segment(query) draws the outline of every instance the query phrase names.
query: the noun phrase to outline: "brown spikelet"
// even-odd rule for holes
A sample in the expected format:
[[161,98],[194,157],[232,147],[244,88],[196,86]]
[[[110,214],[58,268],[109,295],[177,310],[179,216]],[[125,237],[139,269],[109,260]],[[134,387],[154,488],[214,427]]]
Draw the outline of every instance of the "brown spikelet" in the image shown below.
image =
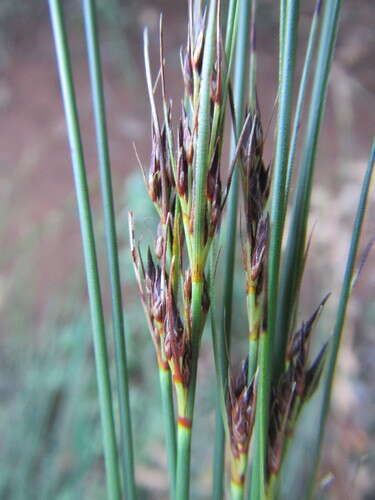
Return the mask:
[[246,359],[242,364],[240,373],[237,377],[232,379],[229,385],[227,408],[228,422],[230,433],[232,454],[234,458],[238,459],[240,454],[247,454],[253,428],[255,412],[255,379],[249,385],[247,380],[248,374],[248,360]]

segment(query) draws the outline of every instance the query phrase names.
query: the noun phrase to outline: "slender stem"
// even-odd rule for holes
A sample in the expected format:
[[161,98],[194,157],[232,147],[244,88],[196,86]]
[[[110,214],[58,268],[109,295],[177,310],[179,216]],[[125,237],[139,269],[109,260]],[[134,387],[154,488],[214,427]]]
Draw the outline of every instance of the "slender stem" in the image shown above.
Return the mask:
[[236,47],[238,26],[239,22],[239,5],[241,0],[231,0],[228,16],[226,37],[225,50],[227,65],[227,69],[224,83],[222,91],[222,101],[219,128],[219,134],[222,138],[226,112],[226,104],[228,96],[230,82],[235,51]]
[[227,63],[227,69],[225,83],[223,90],[223,106],[225,106],[228,92],[228,88],[231,75],[232,68],[233,62],[233,57],[236,45],[238,26],[238,22],[239,6],[240,0],[230,0],[227,19],[227,27],[225,45],[225,52]]
[[216,398],[215,421],[215,439],[213,459],[213,483],[212,500],[221,500],[223,497],[224,473],[225,447],[225,431],[223,421],[221,398],[221,392],[218,386],[216,389]]
[[[192,425],[194,410],[195,394],[200,338],[203,324],[202,305],[203,281],[193,281],[192,286],[192,312],[193,324],[192,328],[193,334],[192,347],[191,371],[188,392],[188,403],[184,415],[179,414],[179,421],[177,437],[177,463],[176,486],[176,497],[180,500],[187,500],[189,497],[190,475],[191,447]],[[183,418],[182,424],[180,421],[180,417]]]
[[[209,158],[212,155],[215,144],[216,137],[223,137],[223,129],[225,121],[226,111],[226,106],[228,95],[232,68],[237,37],[239,5],[240,0],[230,0],[227,21],[227,27],[225,45],[225,57],[227,65],[226,70],[224,74],[222,88],[222,97],[221,101],[215,103],[211,131],[210,150]],[[223,141],[221,141],[220,148],[222,148]]]
[[191,437],[192,431],[191,429],[179,424],[178,426],[177,439],[177,452],[178,460],[176,484],[176,499],[181,500],[189,498],[190,476],[190,467],[191,445]]
[[75,96],[70,59],[61,3],[59,0],[49,0],[50,13],[55,44],[60,80],[70,147],[82,237],[83,249],[92,323],[98,388],[102,427],[106,471],[108,499],[115,500],[121,500],[121,491],[116,439],[113,415],[111,387],[105,333],[104,320],[95,246],[93,227],[87,182]]
[[249,104],[250,110],[255,111],[257,98],[256,97],[256,77],[257,69],[256,46],[256,32],[255,28],[256,24],[256,14],[257,0],[252,0],[252,5],[250,33],[250,53],[249,76]]
[[248,380],[251,381],[255,374],[257,365],[258,351],[258,347],[259,325],[258,318],[259,312],[256,306],[255,297],[255,291],[253,287],[247,294],[247,309],[249,325],[249,357]]
[[276,336],[277,348],[274,353],[275,376],[280,373],[285,354],[287,339],[287,334],[297,297],[298,289],[304,262],[306,234],[312,184],[319,133],[323,116],[327,90],[328,79],[338,27],[338,21],[341,4],[341,0],[334,0],[325,3],[321,29],[315,76],[313,85],[308,118],[301,161],[301,170],[298,178],[290,227],[287,240],[281,285],[282,292],[280,302],[280,311],[280,335]]
[[268,298],[268,308],[267,331],[262,331],[260,336],[259,357],[259,377],[257,395],[255,428],[256,438],[254,449],[254,457],[251,486],[251,500],[260,500],[264,498],[267,437],[268,431],[269,397],[272,372],[272,342],[276,325],[277,295],[280,258],[284,221],[285,184],[290,132],[290,124],[296,48],[299,4],[299,0],[289,0],[286,14],[282,66],[281,79],[279,93],[280,100],[279,107],[274,174],[271,210],[271,231],[269,257],[268,286],[267,292]]
[[[225,252],[225,263],[223,312],[221,334],[217,342],[217,355],[221,374],[218,378],[218,384],[227,379],[226,375],[228,368],[228,357],[230,349],[230,336],[232,311],[234,261],[236,242],[238,195],[238,173],[235,169],[228,201],[228,221],[224,233],[226,237],[224,244]],[[247,56],[249,41],[249,22],[251,1],[247,0],[240,0],[237,7],[239,15],[234,18],[239,19],[238,34],[236,49],[234,76],[234,95],[235,129],[232,136],[230,157],[234,155],[237,139],[240,134],[244,115],[245,76],[248,60]],[[214,498],[220,499],[223,495],[224,461],[225,447],[225,430],[223,425],[219,426],[220,410],[222,411],[223,402],[219,401],[216,408],[216,416],[217,422],[215,439],[214,464]],[[253,76],[252,83],[255,87],[255,72],[250,72]],[[218,392],[218,398],[223,391],[221,388]],[[225,411],[221,418],[226,418]],[[229,72],[226,77],[228,82]]]
[[[250,277],[248,274],[247,281],[247,312],[249,328],[249,350],[248,357],[249,361],[248,376],[249,383],[253,378],[255,374],[257,366],[258,356],[259,316],[259,312],[256,303],[256,295],[255,291],[256,287],[256,283],[249,281]],[[249,108],[252,113],[256,113],[257,109],[256,80],[256,32],[255,28],[256,16],[256,0],[252,0],[251,24],[250,31],[250,54],[249,77]],[[248,242],[246,251],[249,256],[251,251],[250,242]],[[247,261],[250,263],[251,258]]]
[[281,84],[282,78],[283,65],[284,51],[285,26],[287,4],[287,0],[280,0],[279,19],[279,76],[278,74],[279,80],[279,89]]
[[[259,333],[258,322],[258,312],[256,302],[256,283],[250,281],[249,270],[248,266],[247,273],[248,273],[247,280],[247,312],[249,328],[249,342],[248,359],[249,363],[248,372],[248,382],[252,380],[255,374],[257,366],[258,350],[258,337]],[[250,31],[250,53],[249,76],[249,108],[251,112],[255,114],[257,110],[256,79],[256,32],[255,28],[257,0],[252,0]],[[250,257],[250,241],[246,246],[246,253]],[[246,259],[250,267],[251,258]],[[245,188],[244,193],[248,190]]]
[[258,347],[258,365],[260,368],[260,372],[258,384],[255,423],[255,436],[253,460],[253,464],[251,476],[250,491],[250,500],[263,500],[265,495],[265,476],[268,423],[269,387],[267,369],[267,365],[269,368],[270,351],[269,332],[262,331],[260,335]]
[[216,379],[216,398],[215,421],[215,439],[213,457],[213,477],[212,500],[222,500],[224,492],[224,477],[225,447],[225,433],[224,422],[226,422],[225,397],[226,383],[225,373],[226,359],[226,349],[223,334],[217,336],[216,319],[216,297],[214,281],[216,257],[217,259],[216,239],[214,239],[212,246],[210,260],[210,299],[211,303],[210,310],[212,341],[213,345]]
[[363,182],[354,224],[352,235],[340,297],[330,350],[327,373],[325,380],[323,392],[323,401],[320,413],[318,428],[319,432],[315,448],[313,454],[313,467],[310,481],[309,498],[312,498],[323,439],[325,427],[329,411],[333,382],[339,349],[346,315],[347,305],[351,294],[353,273],[357,253],[358,245],[364,218],[371,181],[374,169],[375,159],[375,140],[372,147],[367,168]]
[[275,497],[275,491],[277,491],[277,484],[280,478],[280,474],[278,475],[277,475],[272,474],[271,478],[269,479],[269,483],[267,487],[266,495],[266,499],[269,500],[273,500]]
[[99,160],[99,170],[104,212],[104,221],[106,236],[108,267],[110,276],[112,305],[113,330],[115,346],[116,371],[120,417],[120,431],[122,447],[121,452],[123,480],[123,486],[127,498],[131,500],[136,498],[136,491],[134,475],[134,460],[130,405],[129,400],[128,375],[126,351],[124,321],[122,305],[121,282],[120,276],[114,206],[107,132],[102,74],[101,67],[96,9],[94,0],[83,0],[83,7],[88,55],[95,123],[97,148]]
[[[222,318],[223,332],[222,336],[229,348],[229,344],[232,316],[233,281],[234,267],[234,259],[236,246],[237,220],[238,194],[239,177],[237,167],[233,176],[230,192],[228,198],[228,212],[227,221],[224,233],[227,237],[224,243],[225,253],[224,298],[223,319]],[[244,103],[246,75],[248,46],[250,4],[250,0],[240,0],[239,15],[239,24],[236,51],[234,73],[234,105],[236,124],[236,128],[232,134],[230,150],[230,158],[235,152],[237,139],[241,131],[244,114]]]
[[243,500],[244,496],[244,484],[239,484],[232,482],[231,483],[231,500]]
[[309,35],[302,74],[299,89],[292,131],[288,161],[286,186],[285,197],[285,210],[287,205],[289,192],[292,179],[293,169],[296,154],[298,139],[302,121],[302,117],[305,101],[305,97],[313,63],[313,57],[315,53],[317,43],[321,10],[323,0],[317,0]]
[[243,452],[243,451],[239,453],[239,456],[234,457],[232,454],[231,461],[231,500],[236,499],[241,500],[244,498],[245,488],[245,478],[247,470],[248,456],[248,452]]
[[199,98],[199,104],[197,148],[195,164],[196,174],[196,179],[194,197],[194,224],[193,247],[193,259],[192,280],[199,279],[203,270],[204,262],[202,262],[202,256],[205,245],[204,238],[204,229],[206,214],[206,187],[208,164],[210,117],[210,97],[211,75],[213,66],[214,58],[215,38],[216,0],[211,0],[209,7],[209,17],[205,41]]
[[187,500],[189,496],[190,470],[191,430],[194,409],[196,382],[199,350],[201,335],[204,323],[204,317],[202,307],[203,283],[203,276],[205,261],[205,252],[204,231],[206,212],[206,187],[208,163],[210,116],[210,97],[211,75],[214,60],[216,12],[217,8],[217,0],[211,0],[209,6],[208,21],[204,48],[199,99],[199,106],[197,147],[195,163],[196,175],[193,212],[194,222],[194,227],[192,239],[192,302],[191,306],[192,328],[192,350],[190,375],[186,413],[183,417],[189,422],[190,428],[181,425],[180,421],[178,426],[176,494],[179,500]]
[[171,374],[169,369],[167,370],[162,367],[159,367],[159,374],[163,411],[163,415],[165,430],[168,465],[168,469],[170,476],[170,486],[171,498],[175,498],[175,488],[177,464],[176,459],[176,450],[177,446],[176,441],[176,430],[174,410],[173,404],[172,383]]
[[275,326],[278,279],[279,273],[280,255],[284,223],[284,209],[285,201],[284,196],[287,164],[290,134],[290,125],[293,85],[297,39],[299,0],[289,0],[286,19],[282,80],[280,84],[280,98],[276,147],[274,173],[274,180],[272,196],[271,213],[271,233],[269,259],[268,303],[269,329],[271,338],[272,338]]
[[[214,277],[217,254],[217,245],[218,241],[214,238],[210,264],[210,274],[209,278],[210,288],[210,299],[211,303],[210,308],[211,330],[213,347],[216,378],[217,404],[216,411],[221,410],[220,414],[216,412],[216,416],[223,425],[223,430],[229,437],[229,429],[226,410],[226,395],[228,379],[228,374],[227,370],[228,362],[226,346],[224,341],[223,343],[222,332],[218,331],[216,324],[217,313],[216,310],[216,294]],[[224,452],[215,444],[215,456],[220,455],[224,461]],[[221,479],[221,486],[223,482]]]
[[[216,383],[221,384],[225,380],[228,367],[228,354],[230,347],[230,335],[232,310],[234,260],[236,244],[238,193],[238,174],[236,169],[234,174],[228,200],[228,219],[224,233],[226,237],[224,244],[225,252],[224,303],[221,333],[217,344],[221,376]],[[231,1],[230,19],[235,20],[239,19],[238,35],[236,46],[234,77],[235,87],[234,91],[236,124],[236,129],[232,136],[230,157],[232,157],[236,148],[236,139],[241,131],[243,116],[243,109],[246,65],[247,57],[249,16],[250,0],[238,0],[239,7]],[[213,498],[218,500],[223,497],[225,442],[225,431],[222,419],[227,417],[222,414],[222,402],[217,400],[216,411],[216,424],[214,458],[213,491]],[[227,37],[226,52],[233,52],[230,48],[234,41],[233,34],[229,32]],[[222,390],[217,389],[217,398],[221,397]],[[229,71],[226,79],[225,92],[229,79]],[[234,11],[238,9],[239,15],[234,16]]]
[[[288,161],[285,200],[285,211],[287,208],[288,200],[298,140],[305,100],[305,96],[313,61],[313,57],[315,52],[320,18],[322,0],[317,0],[316,6],[313,19],[311,26],[302,75],[299,90],[294,121]],[[291,315],[285,314],[289,309],[291,284],[290,279],[290,275],[286,273],[286,269],[284,268],[281,279],[280,292],[280,305],[278,311],[277,324],[275,338],[275,347],[274,351],[275,359],[275,372],[274,376],[277,377],[283,365],[283,356],[285,352],[285,344],[291,325]]]

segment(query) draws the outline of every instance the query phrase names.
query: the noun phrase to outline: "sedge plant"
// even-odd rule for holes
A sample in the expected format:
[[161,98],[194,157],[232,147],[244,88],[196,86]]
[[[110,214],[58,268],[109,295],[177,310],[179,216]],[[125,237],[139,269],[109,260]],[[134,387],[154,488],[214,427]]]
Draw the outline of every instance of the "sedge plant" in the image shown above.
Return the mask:
[[[167,93],[162,16],[160,20],[158,72],[152,74],[148,31],[144,31],[144,61],[151,120],[150,164],[147,170],[135,150],[147,191],[159,219],[154,238],[143,250],[136,240],[140,230],[135,227],[133,213],[129,213],[131,256],[156,360],[156,375],[159,379],[168,464],[170,499],[187,500],[190,496],[193,421],[201,339],[206,325],[211,328],[216,377],[216,413],[212,497],[219,500],[227,494],[233,499],[267,500],[280,497],[280,470],[294,437],[293,432],[302,409],[321,383],[323,394],[311,475],[305,498],[313,498],[337,355],[343,328],[347,303],[352,289],[355,262],[374,162],[374,145],[363,183],[333,334],[324,342],[312,360],[310,352],[314,329],[330,295],[322,290],[321,300],[309,317],[299,323],[299,305],[303,272],[308,261],[308,225],[316,156],[341,8],[341,0],[317,0],[312,19],[301,77],[296,74],[300,0],[279,0],[279,63],[273,159],[266,160],[265,143],[272,140],[263,123],[258,100],[256,34],[257,0],[188,0],[186,42],[180,53],[182,76],[181,104],[174,108]],[[92,220],[68,46],[60,0],[49,1],[77,195],[93,327],[108,493],[108,499],[137,498],[135,479],[125,337],[118,255],[95,1],[82,0],[90,71],[112,295],[116,373],[119,407],[118,430],[115,426],[114,409]],[[240,339],[231,322],[234,311],[248,318],[247,345],[238,368],[231,361],[231,348]],[[237,240],[242,254],[244,303],[233,305],[234,271]],[[220,294],[218,267],[223,267],[223,288]],[[229,158],[225,144],[230,135]],[[293,199],[290,194],[293,182],[296,186]]]

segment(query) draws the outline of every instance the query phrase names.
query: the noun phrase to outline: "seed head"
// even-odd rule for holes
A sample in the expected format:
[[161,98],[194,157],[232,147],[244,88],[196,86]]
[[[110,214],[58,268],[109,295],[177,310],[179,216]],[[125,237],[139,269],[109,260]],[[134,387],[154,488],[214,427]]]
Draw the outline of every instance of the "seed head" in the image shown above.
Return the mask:
[[248,369],[248,362],[246,359],[242,364],[240,372],[237,378],[232,379],[229,386],[227,405],[228,422],[231,436],[231,449],[234,457],[238,458],[240,454],[247,454],[253,427],[254,420],[255,398],[255,384],[254,379],[249,385],[247,381]]
[[268,214],[264,216],[262,216],[257,227],[257,231],[255,239],[255,243],[252,251],[251,264],[251,279],[255,282],[257,282],[259,277],[261,274],[264,266],[265,260],[266,250],[268,242],[269,230],[269,218]]
[[192,292],[192,283],[191,272],[192,271],[188,270],[185,272],[184,287],[184,295],[185,303],[189,305],[191,304]]
[[188,193],[188,165],[185,151],[184,147],[180,147],[178,152],[177,163],[177,172],[176,187],[178,194],[182,197],[186,197]]
[[268,474],[277,474],[280,469],[283,456],[284,446],[284,442],[286,435],[293,402],[295,397],[295,385],[293,381],[292,370],[289,369],[280,379],[278,385],[273,389],[271,399],[271,411],[269,425],[268,454],[267,467]]
[[210,304],[209,289],[207,281],[205,277],[204,278],[203,286],[202,301],[202,309],[205,314],[207,314],[209,310]]
[[161,258],[163,254],[164,246],[164,237],[161,223],[159,223],[158,226],[157,231],[157,235],[155,243],[155,254],[158,259],[162,259]]
[[195,45],[193,50],[192,65],[195,70],[200,74],[202,65],[204,45],[205,39],[205,31],[206,9],[198,22],[198,33],[196,38]]
[[190,43],[188,37],[187,49],[181,49],[181,55],[180,53],[182,70],[185,87],[185,92],[189,97],[193,96],[193,76],[192,61],[190,49]]

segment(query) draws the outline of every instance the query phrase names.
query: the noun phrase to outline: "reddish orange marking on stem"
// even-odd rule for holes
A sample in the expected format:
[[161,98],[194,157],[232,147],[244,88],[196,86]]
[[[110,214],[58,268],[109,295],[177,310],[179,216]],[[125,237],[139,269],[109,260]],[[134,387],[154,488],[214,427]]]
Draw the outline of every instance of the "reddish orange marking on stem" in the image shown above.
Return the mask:
[[177,384],[182,384],[182,378],[179,370],[178,370],[173,373],[173,381]]
[[168,362],[163,360],[159,358],[158,361],[158,365],[160,370],[167,372],[169,371],[169,366]]
[[192,423],[191,419],[190,419],[186,417],[178,417],[178,425],[187,429],[191,429],[192,427]]
[[243,474],[239,475],[241,476],[233,477],[232,475],[231,482],[234,484],[240,487],[243,487],[245,480],[245,478]]
[[252,330],[254,331],[250,331],[249,334],[249,339],[255,341],[259,339],[259,330],[257,327]]
[[192,282],[197,283],[201,283],[203,280],[203,273],[201,268],[194,267],[192,271]]
[[190,221],[189,213],[188,215],[186,212],[182,211],[182,215],[184,220],[184,222],[188,224]]
[[164,327],[163,322],[156,320],[155,323],[156,323],[158,332],[161,337],[163,337],[165,332],[164,331]]

